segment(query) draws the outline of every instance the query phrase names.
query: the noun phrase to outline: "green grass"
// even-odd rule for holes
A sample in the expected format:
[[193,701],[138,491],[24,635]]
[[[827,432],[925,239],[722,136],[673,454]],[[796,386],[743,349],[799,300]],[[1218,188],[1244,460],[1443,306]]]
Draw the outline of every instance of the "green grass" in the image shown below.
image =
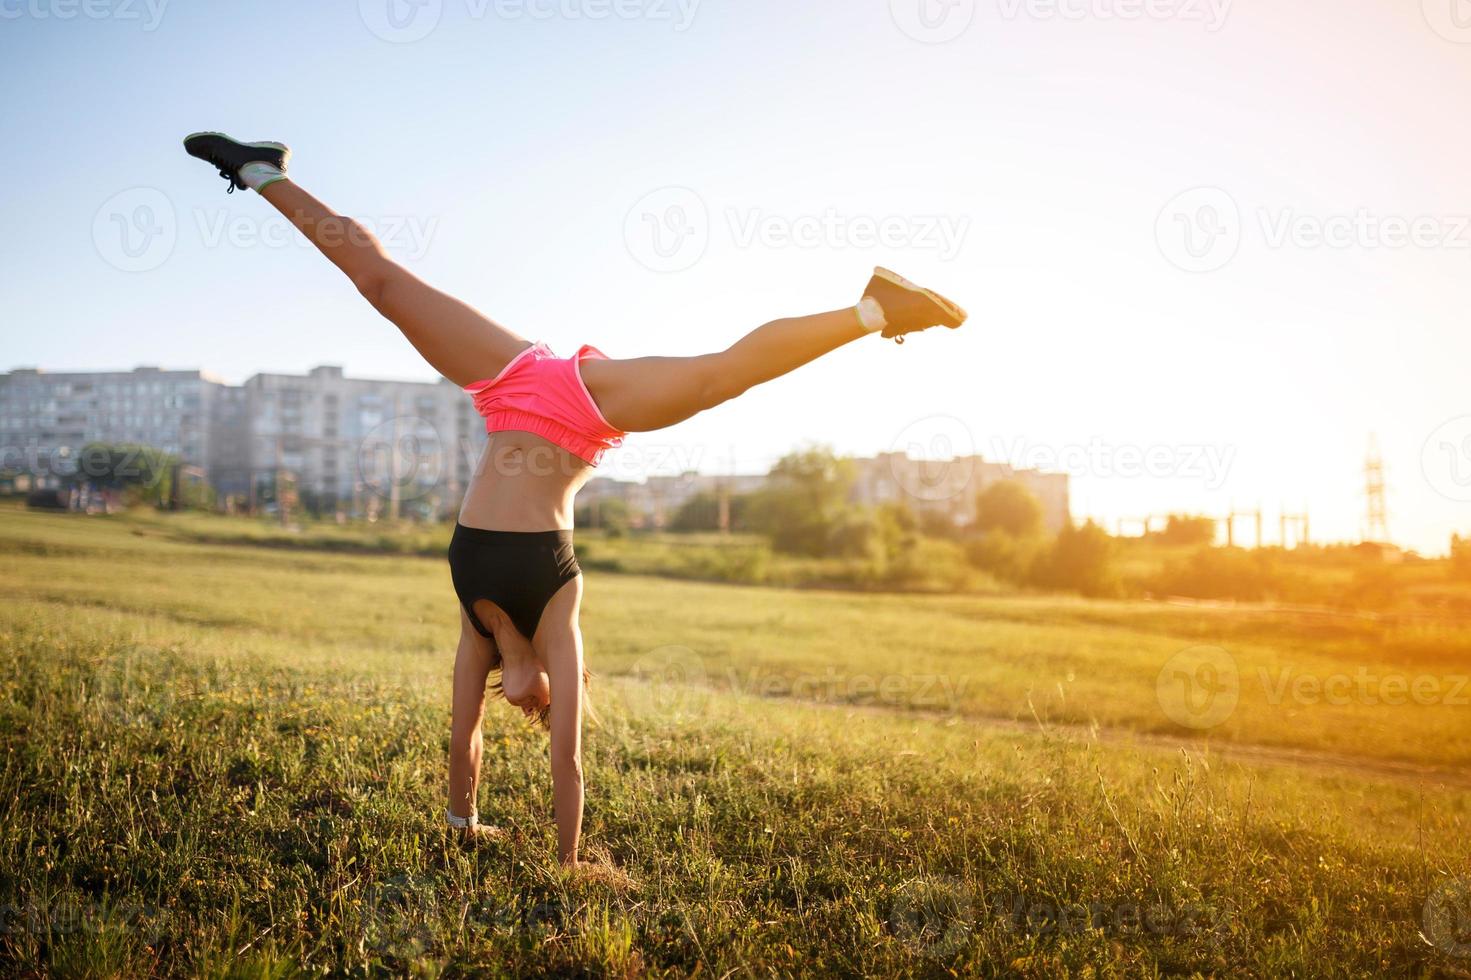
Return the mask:
[[[1471,961],[1431,914],[1471,872],[1471,798],[1457,777],[1471,754],[1466,706],[1274,702],[1259,670],[1451,679],[1468,669],[1466,633],[1422,634],[1368,620],[1305,621],[1278,613],[1011,596],[900,596],[772,589],[591,574],[583,619],[600,723],[586,731],[587,849],[629,872],[636,889],[567,880],[557,872],[545,738],[505,709],[489,711],[481,816],[508,829],[506,840],[465,850],[441,831],[455,611],[443,561],[210,543],[170,517],[84,518],[5,511],[0,513],[0,671],[4,765],[0,767],[0,971],[72,975],[517,974],[658,975],[1471,975]],[[1200,645],[1226,649],[1241,674],[1237,710],[1212,729],[1181,728],[1162,708],[1155,681],[1171,655]]]

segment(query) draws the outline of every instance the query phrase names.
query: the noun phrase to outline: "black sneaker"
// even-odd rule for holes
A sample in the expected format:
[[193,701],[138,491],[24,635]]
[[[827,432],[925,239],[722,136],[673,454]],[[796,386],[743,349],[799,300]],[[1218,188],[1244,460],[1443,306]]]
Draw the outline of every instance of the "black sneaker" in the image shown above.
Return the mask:
[[184,147],[190,155],[203,160],[217,167],[222,177],[229,181],[228,194],[237,188],[244,190],[246,186],[239,177],[239,169],[248,162],[266,162],[285,172],[290,156],[289,148],[278,142],[241,143],[219,132],[200,132],[191,134],[184,139]]
[[882,336],[903,344],[903,335],[937,326],[957,328],[967,319],[967,313],[955,303],[929,290],[922,288],[887,269],[878,267],[863,295],[875,299],[883,308],[886,324]]

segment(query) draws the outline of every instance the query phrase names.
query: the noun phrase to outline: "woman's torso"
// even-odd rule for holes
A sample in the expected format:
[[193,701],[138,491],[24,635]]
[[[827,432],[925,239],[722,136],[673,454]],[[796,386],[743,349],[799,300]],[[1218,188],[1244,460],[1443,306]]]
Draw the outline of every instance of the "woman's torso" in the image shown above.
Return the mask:
[[541,531],[573,528],[574,495],[594,472],[593,466],[542,436],[517,430],[492,432],[468,486],[459,516],[459,522],[469,527],[513,531]]

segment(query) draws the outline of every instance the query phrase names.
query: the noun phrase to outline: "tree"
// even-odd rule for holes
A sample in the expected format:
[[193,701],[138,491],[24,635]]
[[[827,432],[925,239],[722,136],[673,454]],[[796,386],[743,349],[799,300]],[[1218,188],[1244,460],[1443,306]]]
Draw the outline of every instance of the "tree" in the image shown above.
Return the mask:
[[610,537],[620,537],[628,531],[631,525],[631,516],[630,509],[626,501],[617,497],[609,497],[577,509],[575,519],[576,524],[604,530]]
[[1458,535],[1453,534],[1451,539],[1450,558],[1452,576],[1457,579],[1471,581],[1471,538],[1462,538]]
[[1091,520],[1081,526],[1069,525],[1061,531],[1054,542],[1050,553],[1042,564],[1041,576],[1044,584],[1052,587],[1073,590],[1090,597],[1115,597],[1122,591],[1120,577],[1115,564],[1115,540]]
[[[835,528],[847,521],[848,499],[853,480],[851,461],[837,457],[826,447],[814,447],[784,456],[772,469],[766,487],[752,495],[749,508],[751,525],[770,537],[775,551],[821,557],[829,552]],[[854,541],[846,533],[843,547],[853,547]]]
[[[720,529],[720,495],[713,492],[700,492],[685,501],[676,512],[669,524],[669,530],[682,532],[701,531],[714,531]],[[747,501],[745,495],[731,495],[728,499],[728,517],[732,528],[739,526],[742,522]]]
[[170,497],[175,458],[155,448],[132,444],[88,443],[78,453],[75,470],[69,481],[93,490],[119,492],[129,504],[148,502],[160,503]]
[[1042,507],[1036,496],[1027,487],[1013,480],[1004,480],[991,484],[979,493],[976,503],[976,529],[985,535],[999,530],[1019,539],[1041,534],[1043,527]]
[[1161,542],[1169,545],[1188,546],[1208,546],[1214,543],[1217,533],[1217,525],[1215,519],[1206,516],[1194,515],[1170,514],[1165,528],[1158,536]]

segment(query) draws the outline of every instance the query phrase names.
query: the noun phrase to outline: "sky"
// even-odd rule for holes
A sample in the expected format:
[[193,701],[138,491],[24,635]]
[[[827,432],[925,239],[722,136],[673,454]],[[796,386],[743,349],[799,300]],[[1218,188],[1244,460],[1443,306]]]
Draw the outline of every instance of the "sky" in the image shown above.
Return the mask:
[[870,337],[671,430],[634,437],[603,466],[626,480],[657,471],[758,472],[792,448],[817,442],[844,453],[966,454],[1071,473],[1075,516],[1117,522],[1175,511],[1217,514],[1262,507],[1274,542],[1279,511],[1309,512],[1316,540],[1357,540],[1365,528],[1364,459],[1374,438],[1384,458],[1392,539],[1434,555],[1471,528],[1471,209],[1464,166],[1471,157],[1471,6],[1465,1],[1185,0],[279,0],[0,0],[1,210],[12,233],[0,240],[0,369],[203,368],[227,381],[333,363],[359,377],[433,378],[407,343],[253,194],[234,193],[179,143],[196,129],[290,143],[293,178],[339,211],[363,219],[414,272],[564,355],[589,342],[615,357],[717,351],[766,320],[852,305],[877,264],[949,294],[972,313],[963,329],[916,334],[902,347]]

